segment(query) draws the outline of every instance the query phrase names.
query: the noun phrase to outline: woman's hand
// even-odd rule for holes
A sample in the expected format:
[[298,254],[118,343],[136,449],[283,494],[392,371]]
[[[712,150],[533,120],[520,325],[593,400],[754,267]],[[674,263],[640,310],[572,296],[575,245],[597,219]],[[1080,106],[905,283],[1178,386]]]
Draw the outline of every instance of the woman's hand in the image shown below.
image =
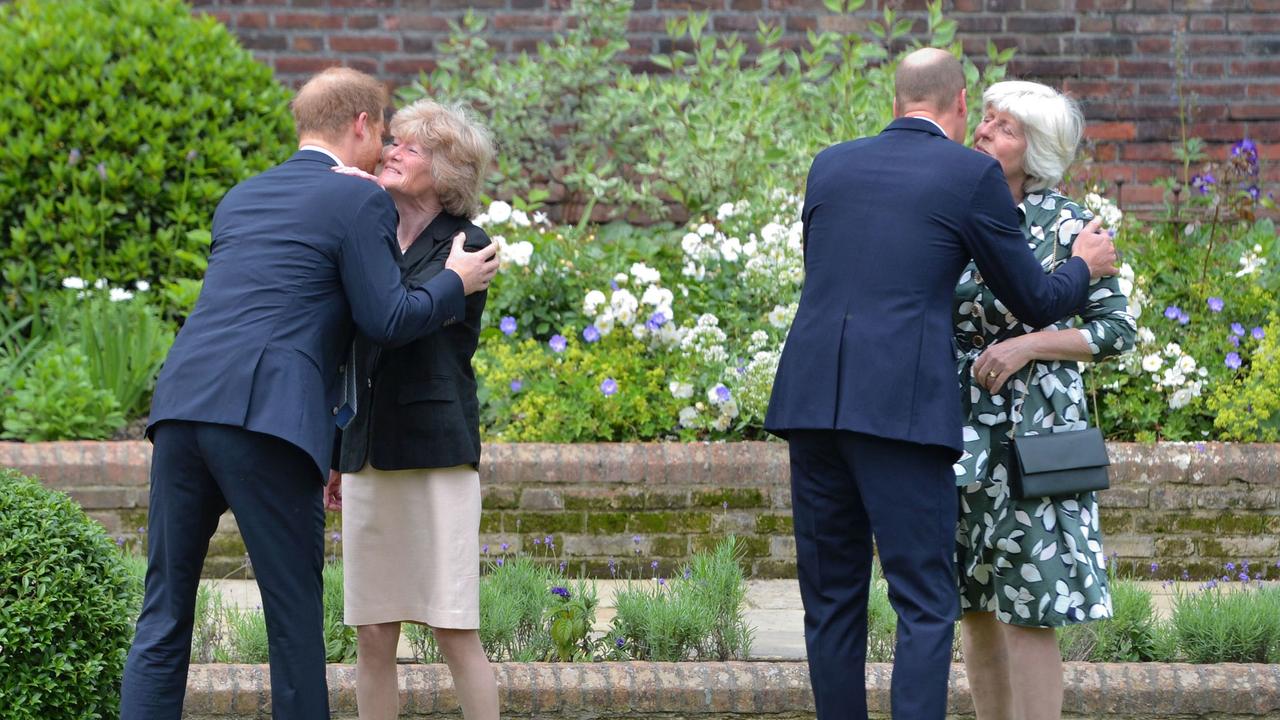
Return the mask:
[[997,393],[1010,378],[1036,358],[1028,349],[1028,336],[1024,335],[1007,339],[989,346],[973,363],[974,380],[993,394]]
[[329,476],[329,481],[324,490],[324,506],[326,510],[333,511],[341,511],[342,507],[342,503],[341,482],[342,476],[339,471],[331,469]]
[[336,166],[332,168],[332,172],[361,178],[378,183],[378,177],[353,166]]

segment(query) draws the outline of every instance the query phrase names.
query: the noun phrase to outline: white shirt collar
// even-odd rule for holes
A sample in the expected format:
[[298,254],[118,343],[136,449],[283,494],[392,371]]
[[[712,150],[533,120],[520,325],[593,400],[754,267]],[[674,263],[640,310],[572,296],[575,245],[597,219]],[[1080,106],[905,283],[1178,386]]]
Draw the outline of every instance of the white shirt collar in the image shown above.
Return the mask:
[[946,131],[935,121],[930,118],[926,117],[918,116],[904,116],[913,119],[921,120],[929,122],[935,126],[942,133],[944,137],[948,137]]
[[332,159],[338,167],[344,167],[344,163],[334,153],[327,149],[316,145],[308,144],[299,147],[299,151],[306,150],[322,153]]

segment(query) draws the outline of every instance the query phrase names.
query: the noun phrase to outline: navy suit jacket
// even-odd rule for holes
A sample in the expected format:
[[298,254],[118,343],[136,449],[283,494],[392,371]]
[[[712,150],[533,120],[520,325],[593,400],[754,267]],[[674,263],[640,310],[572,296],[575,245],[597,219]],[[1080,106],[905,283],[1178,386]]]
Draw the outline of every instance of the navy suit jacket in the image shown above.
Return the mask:
[[817,155],[809,173],[803,214],[805,278],[798,310],[784,347],[764,427],[781,436],[795,429],[842,430],[950,448],[959,456],[962,450],[960,388],[955,370],[951,302],[960,273],[971,257],[1001,302],[1028,325],[1043,326],[1075,313],[1086,301],[1089,271],[1085,261],[1074,258],[1048,276],[1028,248],[1004,174],[996,160],[951,141],[931,121],[900,117],[878,135],[832,146]]
[[281,438],[304,450],[314,460],[320,481],[326,479],[331,460],[336,406],[340,393],[339,371],[356,326],[374,341],[395,347],[460,319],[465,309],[462,281],[455,272],[440,272],[420,287],[405,289],[396,259],[397,214],[390,196],[373,182],[332,172],[333,161],[320,152],[298,151],[287,161],[230,189],[214,214],[209,264],[197,305],[179,333],[158,378],[149,421],[188,420],[231,425]]

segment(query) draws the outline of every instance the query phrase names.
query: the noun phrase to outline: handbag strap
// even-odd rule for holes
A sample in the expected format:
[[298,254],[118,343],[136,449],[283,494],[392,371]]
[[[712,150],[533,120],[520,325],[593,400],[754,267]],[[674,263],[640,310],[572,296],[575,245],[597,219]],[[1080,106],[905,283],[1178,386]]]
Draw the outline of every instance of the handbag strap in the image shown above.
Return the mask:
[[[1009,409],[1010,428],[1007,434],[1009,439],[1013,439],[1016,426],[1025,418],[1019,408],[1019,420],[1017,424],[1013,420],[1013,415],[1015,403],[1014,392],[1017,389],[1011,385]],[[1023,405],[1025,406],[1025,402],[1027,391],[1034,368],[1037,360],[1033,359],[1028,364],[1027,371],[1022,392]],[[1058,242],[1056,238],[1051,238],[1053,256],[1050,267],[1053,268],[1056,264],[1057,260]]]

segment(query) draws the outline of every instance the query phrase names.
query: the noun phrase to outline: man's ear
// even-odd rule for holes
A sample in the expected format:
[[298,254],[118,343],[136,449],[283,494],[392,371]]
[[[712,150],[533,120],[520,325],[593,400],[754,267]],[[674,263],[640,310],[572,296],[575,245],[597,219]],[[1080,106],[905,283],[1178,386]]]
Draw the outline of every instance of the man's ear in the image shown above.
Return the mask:
[[958,97],[958,108],[960,117],[965,118],[967,124],[967,88],[962,88]]
[[370,131],[372,129],[369,123],[369,118],[368,113],[362,111],[357,115],[354,126],[356,136],[359,138],[364,138]]
[[895,120],[900,117],[898,107],[898,100],[895,93],[895,95],[892,101],[892,116]]

